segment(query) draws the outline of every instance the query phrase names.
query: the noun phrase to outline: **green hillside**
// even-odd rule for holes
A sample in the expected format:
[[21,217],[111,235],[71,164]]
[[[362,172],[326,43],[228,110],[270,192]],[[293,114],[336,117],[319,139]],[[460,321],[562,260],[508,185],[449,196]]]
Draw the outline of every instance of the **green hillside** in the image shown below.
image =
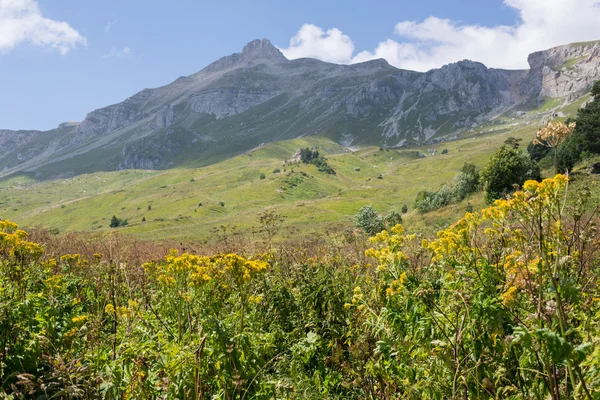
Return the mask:
[[[406,203],[411,210],[417,192],[426,189],[434,189],[452,178],[466,161],[482,166],[493,151],[510,135],[529,140],[534,126],[517,129],[474,133],[465,139],[429,146],[398,150],[367,147],[353,152],[325,138],[313,137],[272,143],[225,161],[204,168],[157,171],[130,170],[82,175],[72,178],[38,183],[24,176],[14,177],[0,183],[0,215],[29,227],[58,228],[61,232],[107,230],[112,214],[129,221],[129,225],[120,230],[144,238],[187,237],[205,238],[212,227],[222,225],[234,225],[244,229],[255,224],[257,214],[269,207],[286,217],[285,226],[295,226],[307,234],[322,229],[324,225],[337,222],[349,224],[353,215],[365,204],[372,204],[380,213],[399,209]],[[320,173],[314,165],[297,164],[282,166],[301,147],[315,147],[327,158],[337,175]],[[423,225],[421,218],[408,211],[407,225]],[[438,155],[429,155],[428,149],[437,149]],[[448,149],[448,154],[440,155],[442,149]],[[282,172],[272,173],[277,167]],[[265,179],[260,179],[261,172],[265,174]]]

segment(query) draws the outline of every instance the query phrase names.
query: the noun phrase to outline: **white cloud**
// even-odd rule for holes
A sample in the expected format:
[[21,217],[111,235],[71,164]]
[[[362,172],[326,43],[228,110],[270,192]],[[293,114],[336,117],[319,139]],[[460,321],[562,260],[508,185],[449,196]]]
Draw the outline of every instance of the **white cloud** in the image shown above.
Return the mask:
[[348,36],[343,34],[339,29],[334,28],[326,31],[312,24],[305,24],[301,28],[290,41],[289,47],[285,49],[281,49],[282,53],[289,59],[293,59],[307,57],[316,58],[325,61],[339,63],[346,63],[352,55],[354,51],[354,45],[352,41]]
[[111,28],[119,21],[117,20],[113,20],[108,22],[105,28],[105,32],[107,33],[110,32]]
[[[396,26],[394,32],[399,38],[398,40],[388,39],[379,43],[373,51],[363,51],[353,56],[353,51],[348,54],[348,49],[354,49],[353,41],[337,29],[331,29],[324,35],[322,29],[311,25],[306,25],[292,38],[289,49],[282,49],[287,58],[310,57],[342,63],[355,63],[377,58],[384,58],[395,67],[423,71],[464,59],[479,61],[491,67],[514,69],[528,68],[527,57],[532,52],[567,43],[600,39],[600,0],[504,0],[504,4],[516,10],[519,19],[511,26],[485,26],[464,24],[432,16],[422,21],[401,21]],[[331,54],[330,48],[341,48],[334,60],[320,56]],[[321,32],[321,36],[307,35],[304,31],[307,26],[314,32]],[[323,36],[328,40],[327,49],[321,44]],[[328,33],[335,32],[335,36]]]
[[114,58],[125,58],[131,56],[132,52],[130,48],[126,46],[121,49],[122,50],[118,50],[113,46],[110,52],[102,56],[103,59]]
[[66,22],[57,21],[43,17],[40,7],[36,0],[0,0],[0,53],[7,53],[21,43],[28,42],[38,46],[48,46],[59,51],[62,55],[78,45],[87,45],[86,39]]

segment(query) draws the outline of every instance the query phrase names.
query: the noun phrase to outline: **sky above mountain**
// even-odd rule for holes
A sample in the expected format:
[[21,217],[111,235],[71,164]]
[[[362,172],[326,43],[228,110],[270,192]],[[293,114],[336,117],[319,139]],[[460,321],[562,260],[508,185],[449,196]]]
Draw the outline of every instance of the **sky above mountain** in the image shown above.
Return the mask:
[[383,57],[395,67],[423,71],[463,59],[479,61],[491,67],[518,69],[527,68],[527,55],[532,52],[567,43],[600,39],[600,0],[374,0],[367,2],[360,0],[287,2],[276,0],[235,1],[153,0],[0,0],[0,129],[49,129],[67,120],[82,120],[88,111],[120,101],[144,88],[167,84],[179,76],[192,74],[222,56],[240,51],[244,44],[255,38],[269,38],[288,58],[311,57],[337,63],[353,63]]

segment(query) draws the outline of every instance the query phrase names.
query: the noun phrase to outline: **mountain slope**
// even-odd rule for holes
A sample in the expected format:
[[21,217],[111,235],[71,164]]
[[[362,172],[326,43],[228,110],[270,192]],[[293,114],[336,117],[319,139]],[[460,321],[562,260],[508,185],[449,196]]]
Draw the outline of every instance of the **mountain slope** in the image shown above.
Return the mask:
[[539,104],[546,98],[559,98],[564,104],[573,101],[585,93],[595,79],[600,79],[600,43],[587,43],[570,45],[532,54],[529,58],[531,69],[527,71],[510,71],[490,69],[479,63],[463,61],[424,73],[400,70],[381,59],[353,65],[337,65],[310,59],[287,60],[267,39],[252,41],[239,53],[224,57],[191,76],[181,77],[168,85],[153,89],[146,89],[120,103],[93,111],[80,124],[64,124],[52,131],[0,131],[0,177],[22,172],[31,172],[40,178],[72,175],[89,172],[125,169],[162,169],[178,166],[202,166],[239,154],[263,143],[312,135],[324,136],[344,145],[368,144],[386,146],[429,143],[487,121],[517,106]]

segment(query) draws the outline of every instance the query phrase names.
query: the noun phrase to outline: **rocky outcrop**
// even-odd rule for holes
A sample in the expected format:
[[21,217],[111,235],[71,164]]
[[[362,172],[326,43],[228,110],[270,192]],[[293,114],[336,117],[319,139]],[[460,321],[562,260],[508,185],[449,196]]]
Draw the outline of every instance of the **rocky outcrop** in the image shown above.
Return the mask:
[[600,41],[595,42],[579,43],[556,47],[551,49],[534,53],[527,58],[531,68],[523,84],[523,93],[527,96],[533,96],[539,98],[562,98],[569,102],[588,92],[595,80],[600,79]]
[[455,137],[457,132],[489,120],[518,105],[540,102],[549,97],[560,98],[566,104],[582,96],[600,76],[600,42],[573,44],[535,53],[529,56],[530,71],[509,71],[488,68],[481,63],[465,60],[423,73],[396,69],[382,59],[351,65],[338,65],[311,59],[288,60],[267,39],[251,41],[240,52],[221,58],[195,74],[177,79],[168,85],[142,91],[120,103],[90,112],[80,124],[69,123],[49,132],[0,131],[0,176],[20,171],[45,171],[50,163],[59,171],[62,165],[75,172],[135,168],[167,168],[178,163],[197,163],[229,156],[270,141],[316,134],[327,136],[345,145],[370,144],[389,146],[435,142]]

